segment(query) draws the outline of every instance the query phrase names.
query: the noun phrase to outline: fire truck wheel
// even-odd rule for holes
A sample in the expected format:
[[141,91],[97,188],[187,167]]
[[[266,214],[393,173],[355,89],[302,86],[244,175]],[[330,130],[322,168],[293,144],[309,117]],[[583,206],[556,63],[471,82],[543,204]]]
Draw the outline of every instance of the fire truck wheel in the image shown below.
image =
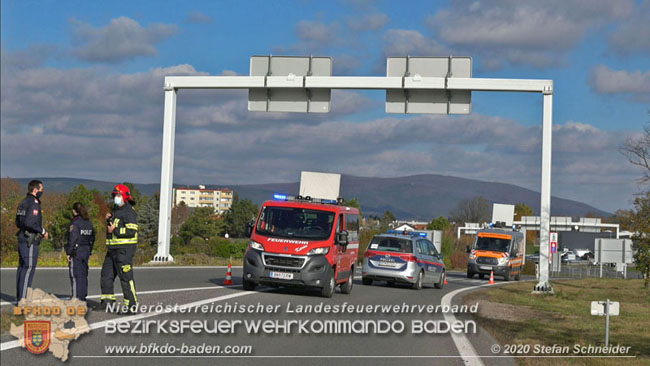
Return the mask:
[[341,285],[341,293],[346,294],[350,294],[352,290],[353,286],[353,277],[354,269],[353,267],[352,272],[345,283]]
[[473,272],[467,272],[467,278],[473,278],[474,274]]
[[484,274],[479,274],[479,279],[483,280],[485,276]]
[[362,284],[366,286],[368,286],[372,285],[373,281],[372,279],[366,278],[362,278]]
[[422,289],[423,273],[421,270],[418,274],[416,281],[412,286],[412,288],[416,290],[420,290]]
[[516,282],[517,281],[520,281],[521,277],[521,269],[520,267],[519,271],[515,277]]
[[243,289],[246,291],[252,291],[256,288],[256,284],[254,282],[246,280],[244,280],[243,283]]
[[510,281],[511,279],[510,270],[509,268],[506,272],[506,274],[504,276],[504,281]]
[[330,298],[332,297],[335,290],[336,282],[335,284],[334,270],[330,268],[330,274],[327,283],[321,290],[321,296],[326,298]]
[[446,275],[446,273],[444,270],[441,275],[440,280],[439,279],[438,283],[434,284],[434,287],[438,289],[442,289],[444,286],[445,279]]

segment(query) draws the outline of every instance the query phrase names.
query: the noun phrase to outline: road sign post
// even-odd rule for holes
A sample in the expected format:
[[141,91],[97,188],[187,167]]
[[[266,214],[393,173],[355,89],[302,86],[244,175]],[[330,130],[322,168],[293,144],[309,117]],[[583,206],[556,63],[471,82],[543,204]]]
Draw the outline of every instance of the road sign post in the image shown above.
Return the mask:
[[609,328],[610,316],[618,316],[620,312],[620,306],[619,302],[612,302],[608,299],[605,301],[591,301],[591,315],[600,316],[605,316],[606,318],[605,344],[605,346],[609,346]]
[[[458,113],[465,114],[471,112],[471,91],[498,91],[543,93],[542,126],[542,150],[540,216],[540,243],[549,243],[551,188],[553,81],[547,80],[471,78],[471,57],[446,57],[440,58],[422,57],[390,58],[387,73],[386,77],[331,76],[331,57],[307,57],[297,58],[256,56],[251,59],[251,76],[167,76],[164,83],[165,95],[161,174],[158,249],[154,261],[165,262],[174,260],[169,254],[172,199],[171,194],[172,190],[176,112],[176,95],[179,89],[249,89],[249,109],[254,111],[329,112],[330,89],[370,89],[386,91],[386,110],[390,113]],[[549,245],[540,245],[539,280],[533,293],[553,293],[549,280]],[[434,64],[442,67],[430,69]]]

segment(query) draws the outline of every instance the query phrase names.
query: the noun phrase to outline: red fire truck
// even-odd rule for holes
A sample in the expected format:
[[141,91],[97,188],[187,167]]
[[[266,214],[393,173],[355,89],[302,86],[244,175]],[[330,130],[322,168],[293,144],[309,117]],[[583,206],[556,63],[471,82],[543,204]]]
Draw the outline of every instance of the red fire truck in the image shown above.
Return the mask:
[[247,234],[250,234],[250,243],[245,256],[243,272],[243,285],[245,290],[253,290],[259,285],[278,287],[318,288],[322,297],[331,297],[338,285],[344,294],[349,294],[352,290],[355,266],[359,245],[359,233],[360,219],[358,209],[342,205],[342,199],[330,200],[298,196],[293,197],[276,193],[274,200],[266,201],[263,205],[256,221],[249,225]]

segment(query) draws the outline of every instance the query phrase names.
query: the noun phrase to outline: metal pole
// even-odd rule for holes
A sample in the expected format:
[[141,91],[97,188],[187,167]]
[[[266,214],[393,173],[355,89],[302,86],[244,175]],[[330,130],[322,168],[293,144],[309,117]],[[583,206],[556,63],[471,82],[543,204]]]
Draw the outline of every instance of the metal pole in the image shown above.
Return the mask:
[[600,278],[604,277],[603,276],[603,264],[601,259],[600,264]]
[[165,82],[165,90],[163,138],[161,168],[160,203],[159,214],[158,241],[158,250],[156,255],[154,261],[166,262],[174,260],[170,253],[170,241],[171,219],[172,197],[173,177],[176,110],[177,89],[173,88],[168,82]]
[[606,338],[605,340],[606,344],[606,348],[609,344],[609,321],[610,317],[609,310],[610,302],[608,298],[606,301],[605,307],[606,319]]
[[545,88],[543,94],[543,116],[542,139],[542,164],[541,187],[540,222],[540,278],[538,283],[535,287],[535,292],[554,293],[549,280],[549,263],[550,241],[550,220],[551,186],[552,128],[553,91],[552,87]]

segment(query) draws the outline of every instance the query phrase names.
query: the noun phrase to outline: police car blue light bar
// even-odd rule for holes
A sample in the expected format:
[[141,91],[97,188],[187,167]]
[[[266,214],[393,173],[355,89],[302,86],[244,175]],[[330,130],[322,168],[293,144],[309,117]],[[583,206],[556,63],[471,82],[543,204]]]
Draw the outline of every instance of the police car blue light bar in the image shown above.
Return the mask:
[[287,200],[287,195],[281,194],[274,194],[273,197],[274,199],[279,200]]
[[427,237],[427,233],[425,232],[411,231],[403,230],[405,231],[391,230],[387,230],[386,233],[391,234],[397,234],[414,236]]

